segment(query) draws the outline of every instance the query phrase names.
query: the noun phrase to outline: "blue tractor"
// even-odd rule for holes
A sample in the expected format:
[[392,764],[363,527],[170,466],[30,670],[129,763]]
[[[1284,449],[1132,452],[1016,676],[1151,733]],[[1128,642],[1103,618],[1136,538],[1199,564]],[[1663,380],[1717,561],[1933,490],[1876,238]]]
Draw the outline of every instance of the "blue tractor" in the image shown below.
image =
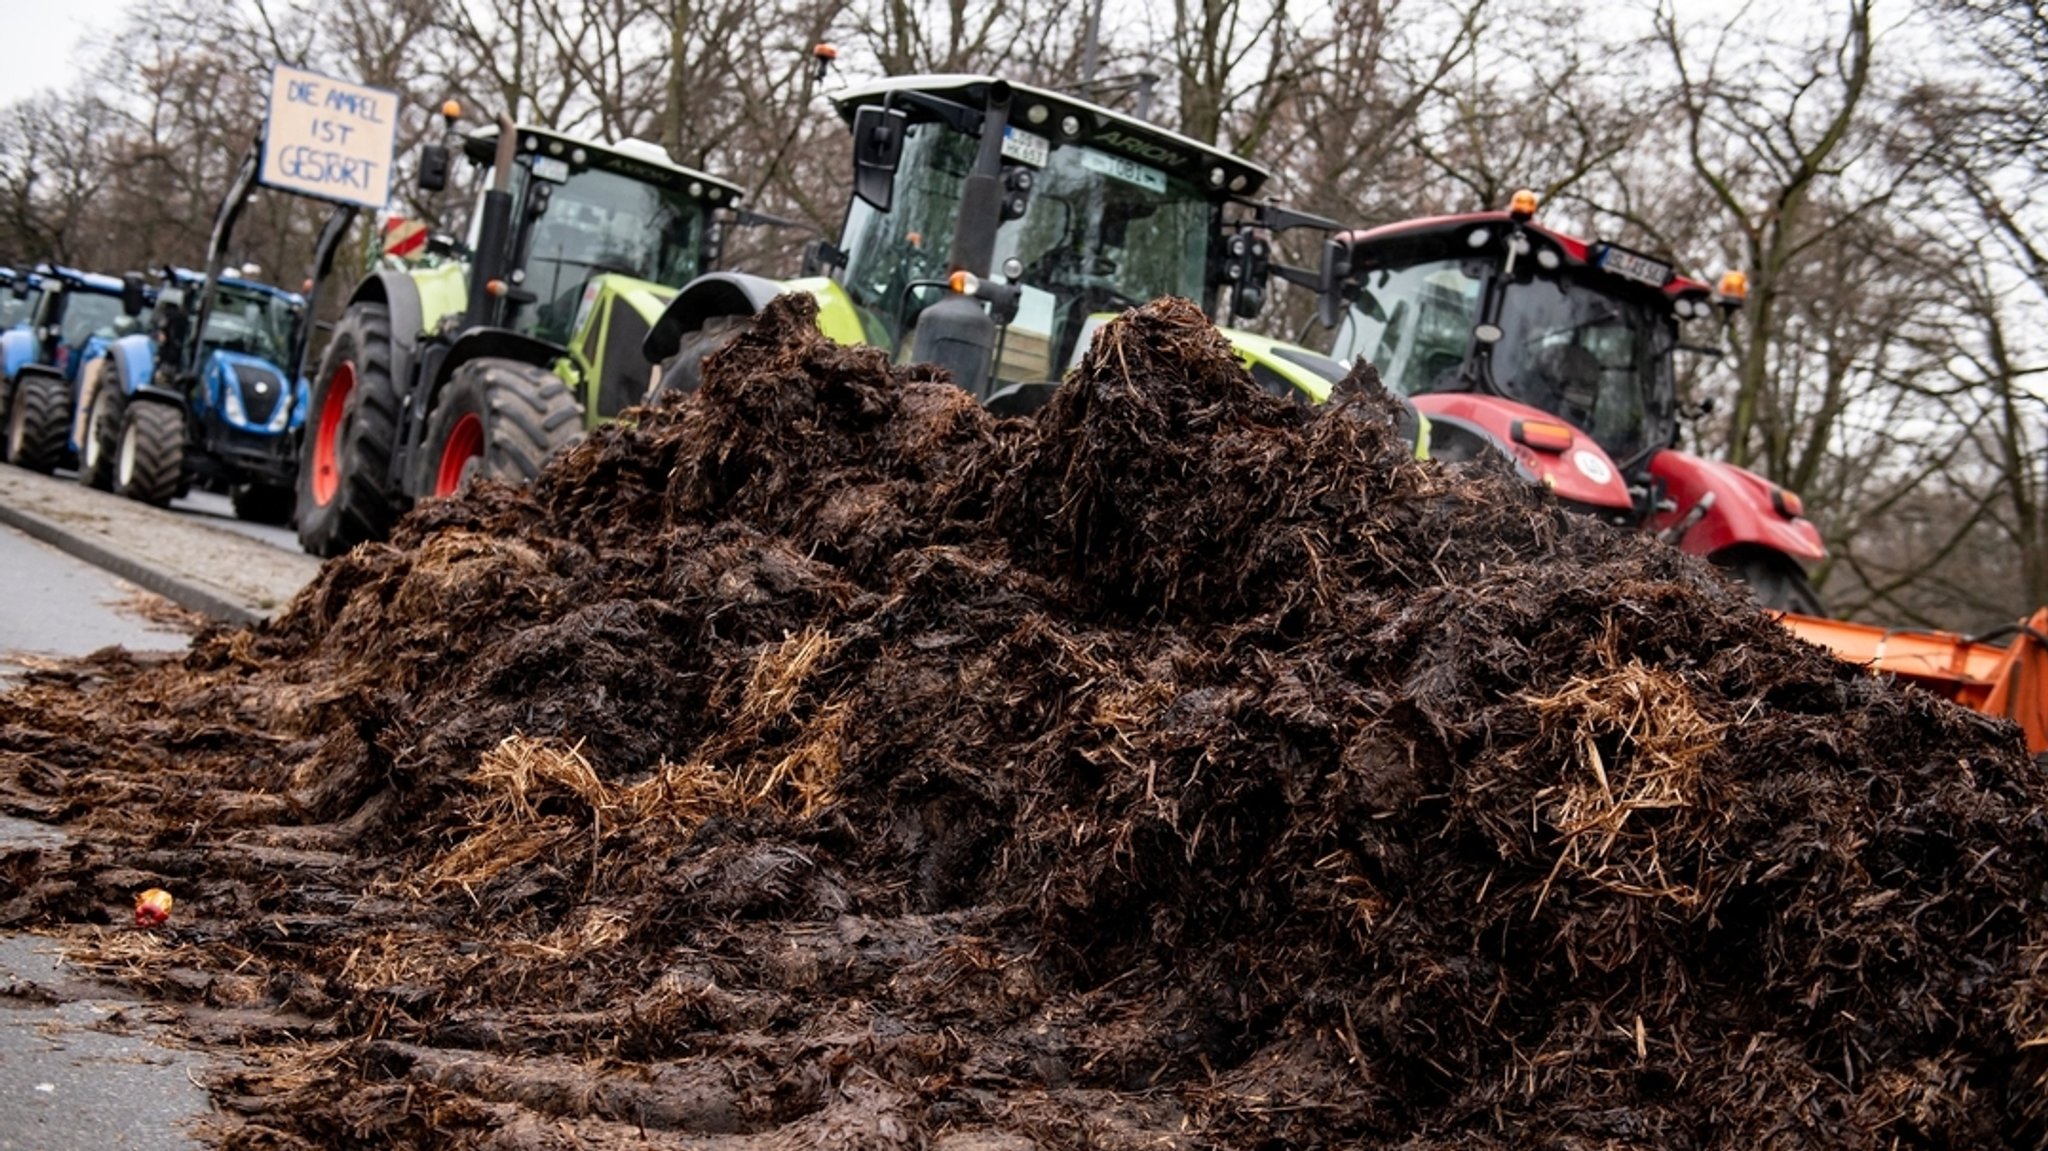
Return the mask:
[[[305,419],[307,384],[301,373],[313,324],[309,302],[298,293],[226,273],[226,253],[236,221],[256,188],[258,151],[250,151],[220,207],[211,235],[206,272],[167,268],[148,332],[114,341],[94,387],[79,397],[74,422],[80,441],[80,481],[161,507],[196,483],[228,490],[238,517],[255,522],[286,524],[293,515],[298,461],[297,434]],[[355,209],[336,207],[315,248],[314,283],[326,277]]]
[[4,445],[5,458],[18,466],[47,474],[70,462],[77,446],[71,437],[73,402],[81,380],[94,372],[110,343],[138,327],[138,315],[147,307],[148,295],[139,278],[119,278],[41,264],[33,273],[38,285],[25,325],[0,333],[0,364],[4,364],[7,421]]
[[238,517],[264,523],[286,523],[294,502],[293,435],[303,422],[305,382],[290,365],[307,309],[302,295],[239,276],[218,275],[209,293],[207,275],[185,268],[165,268],[148,331],[113,340],[97,377],[79,392],[73,422],[79,445],[79,481],[152,504],[164,505],[195,483],[228,489]]

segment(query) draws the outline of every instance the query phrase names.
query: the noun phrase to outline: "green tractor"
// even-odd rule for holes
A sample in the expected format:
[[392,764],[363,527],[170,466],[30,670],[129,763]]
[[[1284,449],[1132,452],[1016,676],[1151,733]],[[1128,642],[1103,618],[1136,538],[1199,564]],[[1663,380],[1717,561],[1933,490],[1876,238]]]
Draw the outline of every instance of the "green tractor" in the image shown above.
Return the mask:
[[[843,90],[832,101],[853,130],[855,181],[837,244],[819,240],[806,252],[804,278],[780,282],[745,274],[712,272],[683,287],[648,334],[644,351],[662,369],[656,390],[690,390],[698,383],[702,359],[781,292],[808,292],[818,299],[820,329],[836,342],[880,346],[899,360],[947,367],[958,384],[998,412],[1023,413],[1040,406],[1109,316],[1162,296],[1182,296],[1210,308],[1222,293],[1234,318],[1256,317],[1275,276],[1316,288],[1333,314],[1342,253],[1327,249],[1321,270],[1291,269],[1273,261],[1268,234],[1297,226],[1333,231],[1335,223],[1253,200],[1270,173],[1241,158],[1087,101],[986,76],[900,76]],[[1240,357],[1263,388],[1307,402],[1323,401],[1345,369],[1325,356],[1257,334],[1224,329]]]
[[448,142],[423,148],[419,178],[424,191],[442,191],[458,146],[485,177],[465,244],[438,241],[440,259],[410,270],[379,270],[354,288],[314,376],[302,442],[296,505],[300,543],[312,554],[330,556],[386,534],[397,517],[421,497],[451,494],[475,473],[516,482],[531,480],[550,453],[646,395],[651,373],[639,347],[675,289],[714,265],[722,212],[733,210],[742,190],[730,182],[675,164],[659,146],[637,140],[607,145],[501,119],[497,128],[459,139],[450,105]]

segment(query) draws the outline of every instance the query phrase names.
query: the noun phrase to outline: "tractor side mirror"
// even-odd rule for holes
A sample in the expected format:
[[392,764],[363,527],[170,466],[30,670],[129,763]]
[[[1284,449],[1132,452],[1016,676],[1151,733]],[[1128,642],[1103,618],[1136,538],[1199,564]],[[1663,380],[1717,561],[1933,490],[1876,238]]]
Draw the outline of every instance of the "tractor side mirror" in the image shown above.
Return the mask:
[[129,273],[123,276],[122,295],[122,306],[124,314],[129,317],[140,316],[147,306],[144,281],[141,276],[135,273]]
[[436,193],[443,191],[447,185],[451,167],[451,154],[449,148],[442,144],[427,144],[422,146],[417,174],[417,187],[421,192]]
[[836,270],[845,267],[849,258],[847,254],[829,241],[815,238],[804,246],[800,274],[804,277],[829,275]]
[[855,195],[880,212],[887,213],[892,205],[893,181],[901,161],[903,145],[907,130],[908,117],[897,109],[875,106],[864,106],[856,110],[854,127]]
[[1338,239],[1329,239],[1324,244],[1317,282],[1317,318],[1325,329],[1334,329],[1342,318],[1344,303],[1342,296],[1343,285],[1351,273],[1351,245]]

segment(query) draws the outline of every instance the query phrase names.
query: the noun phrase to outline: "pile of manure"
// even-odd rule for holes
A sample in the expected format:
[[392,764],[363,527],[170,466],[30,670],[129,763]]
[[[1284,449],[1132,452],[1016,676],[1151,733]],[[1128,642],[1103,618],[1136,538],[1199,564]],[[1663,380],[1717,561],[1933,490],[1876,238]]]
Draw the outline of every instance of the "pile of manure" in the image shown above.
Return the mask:
[[[1699,561],[1575,516],[1506,472],[1414,462],[1369,377],[1317,411],[1261,394],[1196,307],[1163,300],[1110,323],[1045,411],[997,420],[936,376],[823,340],[807,303],[784,299],[707,367],[700,392],[593,433],[523,491],[487,484],[415,511],[392,540],[341,556],[271,625],[207,632],[176,658],[110,651],[32,676],[0,700],[0,811],[62,826],[68,846],[0,850],[0,926],[59,935],[77,961],[165,1002],[188,1040],[231,1052],[208,1137],[223,1147],[1150,1148],[1999,1148],[2048,1142],[2048,832],[2045,783],[2011,728],[1864,675],[1789,637]],[[158,885],[180,900],[167,928],[128,926],[134,892]]]

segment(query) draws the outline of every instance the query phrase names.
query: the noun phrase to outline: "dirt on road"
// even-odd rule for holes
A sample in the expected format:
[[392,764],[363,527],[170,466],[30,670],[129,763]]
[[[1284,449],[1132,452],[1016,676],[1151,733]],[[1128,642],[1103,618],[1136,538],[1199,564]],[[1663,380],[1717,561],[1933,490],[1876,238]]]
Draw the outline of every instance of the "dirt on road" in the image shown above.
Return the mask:
[[[63,826],[69,846],[0,856],[0,926],[59,933],[94,970],[184,1005],[191,1038],[238,1050],[241,1068],[213,1083],[224,1147],[1155,1148],[2036,1148],[2048,1139],[2047,786],[2009,727],[1868,677],[1789,637],[1700,562],[1573,515],[1513,476],[1412,461],[1370,379],[1318,411],[1261,394],[1193,306],[1162,301],[1105,327],[1080,370],[1034,420],[996,420],[937,378],[822,340],[806,305],[786,300],[708,366],[698,395],[592,434],[521,492],[491,485],[415,512],[392,542],[335,559],[274,624],[204,633],[185,657],[151,662],[112,652],[41,674],[0,699],[0,811]],[[128,927],[134,893],[160,885],[179,899],[166,929]]]

